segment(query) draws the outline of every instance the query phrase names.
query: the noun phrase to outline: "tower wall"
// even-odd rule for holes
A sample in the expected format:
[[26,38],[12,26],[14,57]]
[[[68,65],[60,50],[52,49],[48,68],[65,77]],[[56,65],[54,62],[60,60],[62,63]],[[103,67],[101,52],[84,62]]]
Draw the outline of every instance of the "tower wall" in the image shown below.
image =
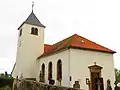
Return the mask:
[[[42,27],[37,26],[24,23],[20,29],[21,30],[22,28],[22,34],[18,39],[17,57],[16,58],[16,70],[17,68],[16,76],[20,76],[21,72],[22,73],[24,78],[36,78],[37,76],[37,65],[36,61],[37,57],[41,55],[42,53],[43,55],[44,49],[44,28]],[[38,29],[38,35],[35,35],[31,34],[31,28],[33,27]]]

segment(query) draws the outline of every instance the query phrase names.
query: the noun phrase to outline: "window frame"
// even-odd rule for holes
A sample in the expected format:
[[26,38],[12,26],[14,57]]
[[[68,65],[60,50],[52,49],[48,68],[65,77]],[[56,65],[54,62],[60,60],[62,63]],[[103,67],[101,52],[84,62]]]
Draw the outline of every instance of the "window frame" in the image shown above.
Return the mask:
[[36,28],[32,27],[31,30],[31,34],[34,35],[38,35],[38,28]]

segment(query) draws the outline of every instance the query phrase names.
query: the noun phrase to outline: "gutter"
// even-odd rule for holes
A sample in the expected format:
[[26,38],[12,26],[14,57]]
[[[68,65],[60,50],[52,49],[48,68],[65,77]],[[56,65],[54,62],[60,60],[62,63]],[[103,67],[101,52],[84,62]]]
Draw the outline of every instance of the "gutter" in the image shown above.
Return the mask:
[[70,79],[71,75],[70,77],[70,49],[68,49],[68,60],[69,64],[68,62],[69,66],[68,64],[69,76],[69,88],[71,84],[70,81],[71,83]]

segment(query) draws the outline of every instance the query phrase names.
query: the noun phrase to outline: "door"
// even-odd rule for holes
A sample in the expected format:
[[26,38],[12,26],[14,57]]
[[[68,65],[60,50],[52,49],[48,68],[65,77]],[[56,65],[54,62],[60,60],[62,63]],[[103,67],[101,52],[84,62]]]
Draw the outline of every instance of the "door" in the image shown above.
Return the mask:
[[92,71],[91,76],[91,78],[92,90],[98,90],[98,82],[97,84],[98,80],[97,78],[99,77],[99,73],[93,73]]
[[90,87],[91,85],[90,89],[93,90],[104,90],[103,78],[101,78],[101,71],[103,67],[102,67],[98,65],[97,66],[95,61],[94,64],[95,65],[89,66],[88,67],[90,71],[91,79],[91,83]]
[[101,78],[99,73],[91,73],[91,78],[92,90],[104,90],[103,78]]
[[104,87],[103,78],[100,78],[100,90],[104,90]]

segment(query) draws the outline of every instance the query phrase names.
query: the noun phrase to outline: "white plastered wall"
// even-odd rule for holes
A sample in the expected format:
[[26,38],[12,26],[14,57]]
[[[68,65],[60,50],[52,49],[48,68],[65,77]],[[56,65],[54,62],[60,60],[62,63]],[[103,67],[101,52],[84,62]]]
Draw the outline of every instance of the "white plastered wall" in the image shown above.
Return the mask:
[[60,58],[62,62],[62,83],[61,81],[62,86],[67,86],[68,88],[69,84],[69,50],[64,50],[66,51],[59,52],[55,54],[41,58],[40,60],[39,58],[39,66],[40,64],[39,68],[39,72],[40,72],[42,64],[44,63],[45,65],[45,83],[46,83],[50,82],[48,80],[48,66],[49,62],[52,62],[52,68],[53,66],[52,73],[53,78],[55,81],[55,85],[58,85],[57,79],[56,75],[57,77],[57,62]]
[[72,76],[71,87],[77,79],[78,80],[80,81],[80,85],[81,89],[88,90],[88,86],[86,84],[86,78],[90,78],[90,72],[88,68],[88,66],[94,65],[94,62],[96,62],[96,64],[103,67],[101,74],[103,78],[104,82],[104,87],[105,85],[104,89],[106,89],[107,84],[107,80],[110,79],[112,87],[113,90],[115,78],[114,67],[113,55],[112,54],[99,52],[93,51],[84,50],[74,49],[70,49],[70,76]]
[[[14,76],[17,77],[15,76],[20,76],[20,73],[23,73],[24,78],[36,78],[37,76],[37,67],[36,58],[42,54],[43,54],[44,50],[44,28],[42,27],[32,25],[24,23],[22,27],[20,29],[22,28],[22,34],[18,39],[17,57],[16,58],[16,68],[17,66],[16,70],[18,72],[15,72]],[[32,27],[37,28],[38,28],[38,36],[36,35],[32,35],[31,33],[31,29]],[[14,74],[14,71],[13,72]]]

